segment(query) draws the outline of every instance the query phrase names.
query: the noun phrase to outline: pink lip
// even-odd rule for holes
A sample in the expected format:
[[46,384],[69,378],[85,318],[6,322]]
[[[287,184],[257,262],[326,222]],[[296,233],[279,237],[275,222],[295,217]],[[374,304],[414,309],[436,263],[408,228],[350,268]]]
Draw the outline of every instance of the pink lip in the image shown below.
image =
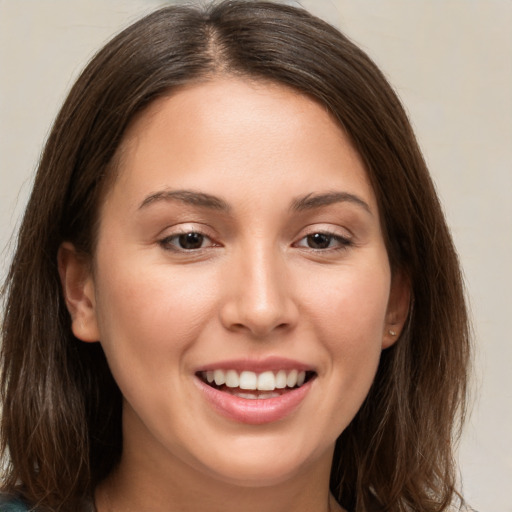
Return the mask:
[[291,370],[296,369],[299,371],[316,371],[311,365],[307,365],[291,359],[273,356],[262,359],[242,359],[217,361],[200,367],[195,370],[196,374],[198,372],[218,369],[222,369],[226,370],[231,369],[239,371],[252,371],[256,373],[260,373],[266,371]]
[[210,386],[204,382],[198,376],[194,380],[210,405],[221,415],[237,422],[256,425],[274,422],[283,419],[294,411],[302,402],[311,388],[313,380],[307,382],[300,387],[286,392],[278,397],[263,399],[244,399],[219,390]]

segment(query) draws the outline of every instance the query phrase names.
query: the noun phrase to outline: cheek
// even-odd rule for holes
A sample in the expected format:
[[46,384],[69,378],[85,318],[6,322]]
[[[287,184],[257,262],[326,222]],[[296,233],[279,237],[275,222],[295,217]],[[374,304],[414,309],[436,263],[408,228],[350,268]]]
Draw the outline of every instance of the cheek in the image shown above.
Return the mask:
[[[97,312],[102,344],[113,371],[129,368],[134,372],[148,372],[155,376],[154,370],[185,353],[193,343],[211,311],[212,294],[201,284],[200,278],[158,267],[148,267],[146,271],[140,266],[126,264],[104,269],[103,275],[97,280],[103,285],[97,289]],[[142,361],[150,361],[149,365],[141,365]]]
[[309,302],[310,317],[315,318],[314,325],[316,337],[321,340],[329,356],[329,362],[327,372],[333,383],[332,399],[336,402],[341,399],[343,406],[333,406],[340,419],[343,429],[346,425],[346,419],[351,419],[359,408],[367,394],[375,376],[381,355],[390,285],[390,273],[386,265],[376,265],[362,267],[359,271],[344,269],[338,273],[336,280],[332,278],[323,282],[324,286],[315,288],[316,292]]
[[317,319],[316,323],[319,328],[323,329],[330,339],[338,339],[341,343],[335,343],[333,348],[345,346],[351,347],[355,351],[362,350],[369,345],[376,345],[380,348],[386,317],[390,286],[390,273],[387,267],[379,264],[358,269],[342,269],[336,274],[326,275],[323,283],[317,279],[317,286],[309,289],[308,307],[312,315]]

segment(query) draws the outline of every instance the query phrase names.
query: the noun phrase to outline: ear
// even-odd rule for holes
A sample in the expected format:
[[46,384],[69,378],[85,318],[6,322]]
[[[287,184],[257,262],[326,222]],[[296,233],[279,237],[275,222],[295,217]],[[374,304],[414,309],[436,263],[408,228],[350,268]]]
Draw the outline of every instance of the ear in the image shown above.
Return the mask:
[[388,348],[398,340],[403,330],[408,317],[411,297],[411,286],[409,278],[403,270],[396,270],[392,275],[389,299],[383,336],[382,349]]
[[85,256],[79,253],[71,243],[65,242],[59,247],[58,254],[58,269],[59,273],[66,305],[71,317],[73,334],[79,339],[86,342],[95,342],[99,340],[99,332],[96,315],[95,292],[94,283],[89,261]]

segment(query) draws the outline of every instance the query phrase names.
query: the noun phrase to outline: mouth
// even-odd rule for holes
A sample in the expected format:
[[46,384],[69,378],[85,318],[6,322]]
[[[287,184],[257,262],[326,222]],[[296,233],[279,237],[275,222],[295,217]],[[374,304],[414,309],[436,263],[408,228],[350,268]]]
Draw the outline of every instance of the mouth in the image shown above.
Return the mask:
[[259,373],[246,370],[240,371],[233,369],[216,369],[197,372],[196,376],[207,385],[217,390],[237,397],[250,400],[262,400],[280,397],[285,394],[301,387],[316,377],[316,372],[294,369],[287,370],[283,369],[275,371],[264,371]]

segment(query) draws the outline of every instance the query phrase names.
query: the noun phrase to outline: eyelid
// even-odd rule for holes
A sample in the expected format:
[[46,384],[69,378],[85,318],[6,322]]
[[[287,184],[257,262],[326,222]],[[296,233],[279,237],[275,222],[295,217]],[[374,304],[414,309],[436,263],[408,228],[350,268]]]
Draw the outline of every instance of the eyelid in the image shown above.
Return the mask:
[[[186,223],[168,227],[163,231],[163,234],[158,237],[157,243],[166,250],[171,250],[180,253],[194,253],[215,247],[219,247],[222,245],[215,240],[214,236],[210,232],[211,230],[193,223]],[[190,233],[195,233],[200,235],[211,242],[206,247],[202,247],[195,249],[185,249],[171,243],[171,240]]]
[[320,233],[337,237],[340,237],[348,240],[352,240],[354,238],[354,234],[347,228],[342,226],[330,223],[325,223],[320,222],[312,224],[306,226],[301,229],[297,237],[302,237],[316,233]]
[[[319,225],[317,224],[306,227],[300,234],[292,245],[296,247],[318,252],[326,252],[331,251],[344,250],[353,245],[354,245],[353,235],[345,229],[343,233],[340,233],[341,229],[331,226]],[[331,238],[339,243],[339,245],[335,247],[319,248],[308,247],[305,245],[298,245],[309,236],[314,235],[315,234],[321,234]]]
[[[207,235],[193,231],[188,231],[190,232],[172,234],[160,240],[159,243],[166,249],[170,249],[175,250],[181,252],[195,252],[206,249],[212,247],[218,247],[219,245],[214,243]],[[211,243],[206,246],[207,247],[203,246],[196,249],[188,249],[180,247],[178,245],[171,242],[173,239],[177,239],[181,236],[190,233],[196,233],[202,236],[204,240],[210,240]]]
[[[313,251],[326,251],[340,249],[344,249],[349,246],[353,244],[351,240],[342,236],[336,235],[332,233],[319,232],[317,233],[313,233],[303,236],[299,241],[294,244],[297,247],[301,247],[306,248]],[[321,234],[325,236],[329,237],[333,240],[337,241],[340,245],[338,247],[316,248],[312,247],[308,247],[305,245],[300,245],[300,241],[301,242],[306,239],[313,234]]]

